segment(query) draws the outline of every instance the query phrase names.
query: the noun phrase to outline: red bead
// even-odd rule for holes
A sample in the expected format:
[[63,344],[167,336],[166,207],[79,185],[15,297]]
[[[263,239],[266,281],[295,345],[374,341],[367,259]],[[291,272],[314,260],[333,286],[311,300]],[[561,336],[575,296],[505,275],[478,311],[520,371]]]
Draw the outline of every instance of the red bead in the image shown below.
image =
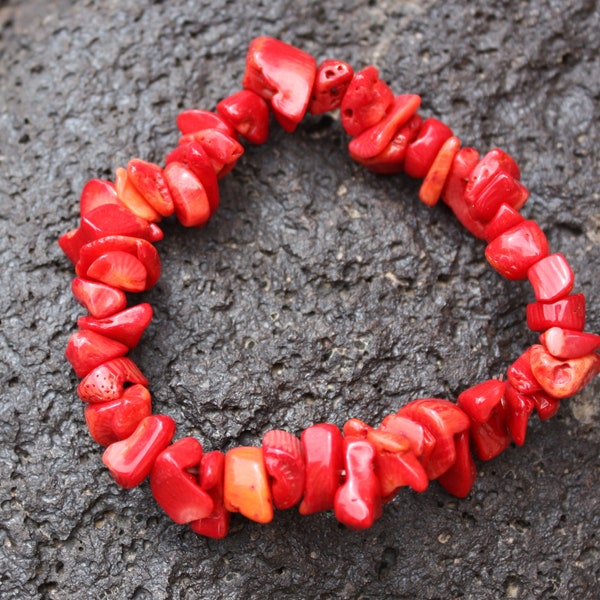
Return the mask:
[[128,351],[128,347],[125,345],[95,332],[94,331],[76,331],[69,339],[65,353],[67,359],[73,367],[78,377],[83,377],[96,367],[112,359],[125,355]]
[[532,398],[528,395],[518,392],[511,384],[507,384],[505,393],[506,409],[506,423],[511,436],[515,443],[520,446],[524,444],[525,440],[527,426],[529,417],[534,408],[534,403]]
[[77,393],[82,400],[86,402],[104,402],[120,398],[124,392],[125,383],[148,385],[147,380],[133,361],[126,357],[119,357],[106,362],[92,370],[80,383],[77,389]]
[[250,142],[254,144],[262,144],[266,142],[268,138],[269,124],[269,113],[268,106],[265,100],[253,91],[249,90],[242,90],[222,100],[217,104],[216,109],[221,116],[232,124],[236,131]]
[[222,452],[216,451],[205,453],[202,457],[199,473],[199,480],[201,488],[206,491],[213,501],[213,510],[208,516],[190,523],[190,528],[195,532],[202,535],[217,539],[222,539],[228,534],[231,513],[225,509],[223,501],[224,483],[224,469],[225,457]]
[[491,220],[498,210],[502,203],[506,203],[513,207],[517,211],[523,207],[529,196],[529,191],[519,181],[509,174],[503,171],[496,171],[483,186],[478,186],[477,193],[467,190],[465,197],[468,205],[474,210],[476,218],[480,219],[485,222]]
[[143,263],[135,256],[128,252],[120,250],[114,250],[101,255],[92,262],[85,272],[86,276],[126,292],[140,292],[146,290],[147,272]]
[[80,227],[86,243],[110,235],[122,235],[144,239],[150,242],[155,242],[163,239],[164,235],[161,229],[155,224],[136,216],[123,206],[112,204],[104,204],[89,211],[82,217]]
[[490,460],[500,454],[510,445],[511,439],[507,429],[506,418],[506,410],[503,402],[499,402],[496,406],[485,423],[479,423],[473,420],[471,422],[470,436],[474,451],[478,458],[485,461]]
[[352,67],[343,61],[329,59],[324,61],[318,66],[308,108],[308,111],[312,114],[319,114],[331,111],[339,107],[353,77],[354,73]]
[[518,392],[529,395],[542,389],[539,383],[532,373],[530,361],[531,351],[531,346],[508,368],[507,373],[508,381]]
[[199,143],[205,151],[209,158],[217,178],[221,178],[231,171],[244,152],[244,148],[235,138],[224,133],[216,129],[207,129],[181,137],[179,143],[183,145],[193,142]]
[[542,345],[533,345],[531,351],[531,366],[533,374],[547,394],[555,398],[561,399],[573,396],[586,386],[600,371],[600,354],[592,353],[581,357],[564,360],[558,359],[548,353]]
[[412,441],[400,434],[389,431],[371,429],[364,437],[372,445],[376,452],[375,461],[376,472],[379,480],[382,498],[386,501],[391,500],[400,487],[409,486],[416,492],[421,492],[427,489],[429,482],[426,472],[412,448]]
[[126,169],[120,167],[116,169],[116,189],[119,199],[125,207],[135,215],[143,219],[153,222],[159,222],[162,217],[144,198],[134,185],[131,180]]
[[381,153],[371,158],[363,159],[353,155],[350,149],[350,157],[355,160],[373,172],[381,174],[392,174],[402,172],[404,158],[407,146],[417,136],[422,124],[422,119],[417,113],[410,118],[408,122],[395,133],[391,140]]
[[133,159],[128,162],[127,169],[128,178],[147,203],[162,216],[167,217],[174,213],[174,204],[167,185],[162,168],[155,164],[137,159]]
[[219,195],[218,180],[210,159],[203,147],[199,142],[190,142],[185,144],[181,144],[166,157],[166,164],[168,165],[173,162],[181,163],[187,166],[200,181],[206,193],[212,214],[217,210],[219,203]]
[[348,87],[341,104],[341,110],[340,114],[342,126],[348,135],[354,137],[381,121],[394,100],[393,92],[385,82],[379,79],[379,70],[373,66],[367,66],[355,75]]
[[334,508],[334,500],[335,494],[342,481],[342,472],[344,467],[343,448],[343,438],[341,432],[334,424],[318,424],[305,429],[301,435],[301,441],[304,453],[306,468],[304,497],[299,507],[299,512],[305,515]]
[[558,412],[560,405],[560,400],[552,397],[542,391],[530,395],[533,401],[540,420],[546,420],[554,416]]
[[[146,290],[152,287],[159,279],[161,270],[160,261],[156,248],[146,240],[126,236],[110,235],[84,245],[81,249],[79,261],[76,265],[76,273],[81,277],[86,276],[92,264],[99,258],[114,251],[128,253],[138,259],[146,271],[146,277],[143,289]],[[99,272],[110,271],[111,263],[107,261],[105,265],[100,265]],[[136,271],[140,270],[136,263]],[[126,270],[123,275],[128,275]],[[115,264],[115,268],[119,266]]]
[[71,284],[72,292],[76,300],[85,307],[92,316],[100,319],[108,317],[125,308],[127,303],[127,298],[123,291],[102,283],[84,279],[78,277],[73,279]]
[[476,469],[469,445],[469,432],[465,431],[455,436],[456,458],[452,466],[439,477],[438,481],[447,492],[459,498],[464,498],[468,495],[474,484],[476,477]]
[[228,451],[225,458],[224,493],[224,508],[231,512],[238,512],[250,519],[260,523],[266,523],[271,521],[273,517],[273,511],[272,500],[268,478],[264,463],[263,452],[261,448],[251,447],[237,447]]
[[509,204],[502,203],[491,220],[485,225],[484,234],[486,241],[490,242],[503,233],[525,220],[523,216]]
[[526,278],[528,269],[541,259],[548,255],[549,248],[546,237],[535,221],[525,220],[503,233],[487,245],[485,252],[487,260],[501,275],[511,280],[517,280]]
[[400,95],[395,98],[382,119],[362,132],[349,142],[349,150],[351,157],[355,160],[372,158],[382,153],[392,140],[394,136],[416,113],[421,103],[421,98],[417,95]]
[[585,296],[582,294],[573,294],[551,303],[544,303],[538,302],[528,304],[526,311],[528,327],[534,331],[543,331],[555,326],[571,330],[582,331],[585,324]]
[[126,345],[130,349],[135,347],[138,343],[144,331],[151,321],[153,312],[150,304],[146,303],[142,303],[132,307],[111,315],[111,316],[100,319],[88,316],[80,317],[77,322],[78,326],[82,329],[93,331],[107,337]]
[[600,336],[595,334],[578,331],[563,329],[559,327],[552,327],[540,335],[540,340],[548,352],[556,358],[563,359],[578,358],[594,352],[600,348]]
[[155,500],[172,520],[176,523],[181,524],[207,517],[213,510],[213,502],[211,498],[198,484],[195,477],[190,473],[188,469],[199,468],[202,456],[202,446],[197,440],[191,437],[181,439],[164,449],[155,459],[150,475],[150,487]]
[[201,227],[207,223],[211,214],[210,205],[206,191],[200,180],[195,176],[193,172],[181,163],[173,162],[167,165],[164,172],[174,203],[176,217],[184,227]]
[[563,254],[552,254],[540,260],[531,267],[528,272],[528,277],[534,291],[537,300],[543,302],[554,302],[569,294],[573,288],[574,284],[574,274]]
[[426,463],[431,455],[435,447],[436,441],[432,433],[425,427],[421,424],[409,418],[396,414],[385,416],[378,430],[385,432],[389,432],[404,437],[409,441],[411,450],[422,463]]
[[452,130],[446,125],[437,119],[433,118],[429,118],[424,121],[420,131],[416,139],[408,145],[405,156],[404,167],[404,171],[410,176],[416,178],[424,178],[431,167],[435,158],[446,140],[453,135]]
[[287,132],[293,132],[306,113],[316,74],[316,63],[313,57],[301,50],[276,39],[264,36],[256,38],[250,43],[246,58],[246,70],[243,81],[243,88],[252,90],[269,102],[277,120]]
[[334,512],[338,521],[353,529],[362,529],[370,527],[381,514],[381,496],[379,482],[374,472],[375,451],[368,441],[355,438],[344,438],[344,447],[345,481],[336,491],[334,502]]
[[516,162],[506,153],[499,149],[492,149],[480,160],[471,173],[467,184],[466,193],[466,197],[477,197],[497,172],[505,172],[516,180],[520,180],[520,171]]
[[480,239],[484,239],[484,224],[473,217],[468,208],[464,195],[469,175],[479,160],[479,153],[473,148],[467,147],[459,150],[455,156],[442,193],[442,200],[448,205],[462,225],[473,235]]
[[304,491],[305,477],[305,467],[302,446],[299,439],[290,433],[279,430],[270,430],[263,436],[262,446],[266,470],[272,480],[271,485],[271,491],[275,508],[282,510],[293,506],[300,502]]
[[461,409],[454,404],[446,400],[430,398],[432,399],[422,399],[411,402],[403,407],[397,414],[402,417],[406,417],[419,423],[428,429],[435,439],[435,445],[431,454],[424,464],[425,469],[430,480],[436,479],[443,473],[449,469],[456,459],[456,452],[454,436],[469,429],[469,418]]
[[112,444],[106,448],[102,459],[117,483],[125,488],[133,488],[140,484],[150,473],[156,457],[168,446],[175,432],[175,422],[170,417],[162,415],[153,415],[143,419],[133,433],[127,438]]
[[142,419],[151,415],[151,396],[148,389],[138,383],[125,389],[122,396],[115,400],[89,404],[85,406],[84,414],[90,434],[98,444],[106,446],[130,436],[135,430]]
[[220,115],[210,111],[196,109],[192,109],[181,112],[177,118],[177,125],[183,136],[209,129],[215,129],[235,139],[237,134],[232,124]]
[[80,213],[82,217],[99,206],[110,204],[118,206],[124,206],[118,197],[115,185],[111,182],[98,179],[91,179],[85,185],[81,193],[79,205]]
[[471,420],[480,423],[485,423],[490,419],[492,412],[500,403],[503,397],[505,389],[505,383],[498,380],[492,379],[480,383],[464,391],[458,396],[457,401],[458,406],[469,416]]
[[438,201],[441,195],[453,162],[454,158],[460,147],[460,142],[459,138],[452,136],[445,141],[434,160],[424,179],[419,191],[419,199],[428,206],[434,206]]

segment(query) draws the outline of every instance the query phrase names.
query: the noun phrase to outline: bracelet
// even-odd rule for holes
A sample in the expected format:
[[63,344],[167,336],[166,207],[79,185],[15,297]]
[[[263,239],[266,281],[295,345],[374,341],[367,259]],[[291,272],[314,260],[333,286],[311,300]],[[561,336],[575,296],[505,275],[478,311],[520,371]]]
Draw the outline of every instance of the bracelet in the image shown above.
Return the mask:
[[[421,493],[433,479],[458,498],[468,496],[477,475],[473,455],[484,461],[494,458],[512,443],[523,445],[530,415],[535,410],[542,421],[557,413],[561,399],[575,395],[600,372],[600,336],[585,331],[585,296],[574,292],[574,275],[564,255],[551,252],[542,229],[519,213],[529,197],[515,160],[498,148],[482,156],[472,147],[463,147],[450,128],[437,119],[419,116],[420,96],[412,94],[395,95],[372,65],[357,72],[340,60],[324,60],[320,65],[306,52],[271,37],[258,37],[249,46],[242,89],[217,103],[216,111],[187,110],[178,115],[179,145],[166,158],[164,168],[137,158],[116,171],[115,183],[92,178],[80,193],[80,226],[60,236],[59,245],[75,266],[72,295],[89,313],[77,319],[78,329],[70,338],[65,353],[80,381],[77,390],[91,437],[105,448],[103,461],[118,484],[128,489],[139,485],[149,476],[153,497],[172,520],[208,537],[221,538],[227,535],[231,512],[261,523],[272,521],[275,508],[282,510],[298,505],[302,515],[333,509],[336,519],[352,529],[368,528],[381,514],[381,507],[406,486]],[[373,427],[358,419],[349,419],[341,429],[332,423],[313,424],[297,436],[277,428],[264,434],[260,448],[246,446],[204,453],[200,441],[188,436],[173,442],[176,426],[172,417],[153,414],[147,378],[126,354],[138,344],[152,317],[152,307],[144,302],[128,306],[127,294],[148,290],[160,279],[160,259],[154,244],[164,237],[157,223],[173,214],[186,227],[203,227],[219,206],[218,180],[230,172],[244,151],[241,141],[258,145],[267,142],[271,113],[283,129],[292,134],[306,113],[319,114],[339,109],[341,125],[351,139],[348,146],[351,158],[377,174],[404,174],[423,179],[418,198],[430,207],[442,200],[471,234],[486,242],[485,257],[499,274],[511,280],[529,279],[536,301],[527,305],[527,326],[540,334],[538,343],[527,348],[507,369],[506,378],[485,380],[461,392],[455,401],[426,397],[411,401]]]

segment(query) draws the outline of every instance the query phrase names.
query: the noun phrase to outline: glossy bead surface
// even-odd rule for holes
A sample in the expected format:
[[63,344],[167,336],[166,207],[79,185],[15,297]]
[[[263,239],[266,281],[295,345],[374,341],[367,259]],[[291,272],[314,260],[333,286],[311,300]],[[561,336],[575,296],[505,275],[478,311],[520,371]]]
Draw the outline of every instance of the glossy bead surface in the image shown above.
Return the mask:
[[249,46],[246,57],[246,69],[242,86],[253,91],[269,102],[277,120],[287,132],[293,132],[306,113],[316,74],[316,62],[312,56],[299,49],[273,38],[264,36],[253,39]]
[[542,388],[532,372],[530,361],[531,351],[531,346],[517,358],[507,370],[507,377],[509,382],[518,392],[526,394],[531,394],[541,390]]
[[191,437],[185,437],[170,445],[159,454],[154,461],[150,475],[150,488],[156,501],[166,513],[175,523],[182,524],[206,517],[213,511],[213,502],[211,498],[198,484],[195,477],[187,470],[199,467],[203,453],[201,444],[195,439]]
[[503,202],[499,207],[492,219],[485,225],[484,234],[486,241],[490,242],[503,233],[525,220],[521,214],[510,205]]
[[345,479],[342,485],[337,489],[334,500],[334,512],[338,521],[353,529],[362,529],[370,527],[381,514],[381,497],[379,483],[374,471],[375,451],[368,441],[355,438],[345,438],[343,446],[345,473]]
[[563,329],[559,327],[552,327],[540,335],[540,341],[549,353],[556,358],[561,359],[579,358],[596,351],[600,348],[600,336],[595,334],[572,330]]
[[190,169],[181,163],[173,162],[166,166],[164,174],[173,199],[175,214],[180,223],[186,227],[200,227],[206,224],[210,218],[211,212],[207,194],[201,182]]
[[424,178],[431,167],[435,158],[446,140],[453,135],[452,130],[446,125],[437,119],[433,118],[429,118],[424,121],[420,131],[415,140],[408,145],[405,156],[404,165],[404,170],[409,177],[418,178]]
[[438,481],[447,492],[459,498],[464,498],[468,495],[474,484],[476,477],[476,467],[470,450],[469,441],[469,432],[465,431],[455,436],[456,457],[453,465],[439,477]]
[[271,521],[273,517],[273,509],[272,500],[268,478],[264,463],[263,452],[261,448],[253,447],[237,447],[228,451],[225,456],[224,493],[224,508],[231,512],[239,512],[247,518],[260,523],[266,523]]
[[179,145],[185,145],[189,143],[198,143],[204,150],[209,158],[217,178],[221,178],[231,171],[244,152],[244,148],[235,138],[224,133],[216,129],[207,129],[180,138]]
[[90,179],[84,186],[81,193],[79,203],[79,210],[82,217],[99,206],[111,204],[123,207],[123,203],[119,200],[114,182],[98,179]]
[[126,292],[140,292],[146,290],[147,272],[143,263],[135,256],[128,252],[120,250],[112,250],[99,256],[91,263],[85,272],[85,276],[115,288],[120,289]]
[[138,159],[133,159],[128,162],[127,169],[127,175],[129,180],[150,206],[162,216],[166,217],[171,215],[174,211],[173,201],[165,179],[163,169],[157,165],[149,162]]
[[102,460],[117,483],[124,488],[133,488],[140,484],[150,473],[156,457],[168,446],[175,432],[175,422],[170,417],[163,415],[153,415],[143,419],[132,434],[127,438],[109,445],[104,452]]
[[492,219],[498,210],[502,203],[506,203],[513,207],[517,211],[523,207],[529,196],[529,191],[519,181],[509,174],[503,171],[498,171],[492,175],[485,185],[481,186],[476,193],[467,191],[466,196],[467,203],[475,213],[476,217],[486,222]]
[[529,268],[541,259],[548,255],[549,248],[547,239],[540,227],[533,221],[525,220],[501,234],[486,246],[485,254],[488,261],[501,275],[511,280],[525,279]]
[[301,441],[304,453],[306,468],[304,495],[298,511],[304,515],[326,510],[333,509],[335,493],[342,481],[342,472],[344,467],[343,448],[343,438],[339,429],[334,425],[326,423],[310,426],[301,433]]
[[499,402],[491,412],[487,420],[482,423],[471,420],[470,437],[472,446],[475,453],[479,459],[486,461],[496,457],[509,447],[511,440],[507,427],[506,420],[506,410],[503,402]]
[[496,173],[505,172],[516,180],[520,180],[520,170],[516,162],[505,152],[495,147],[487,153],[474,167],[468,179],[466,191],[466,196],[473,198],[479,195]]
[[209,495],[213,502],[213,510],[207,517],[190,522],[190,528],[196,533],[216,539],[223,539],[228,534],[231,513],[225,509],[223,501],[224,483],[224,472],[225,456],[221,451],[213,451],[202,455],[199,472],[199,484]]
[[131,181],[125,168],[120,167],[116,169],[115,184],[116,189],[119,200],[135,215],[148,221],[157,222],[161,221],[161,216],[144,198]]
[[178,114],[177,121],[177,125],[182,135],[188,135],[209,129],[215,129],[231,137],[235,138],[237,134],[235,129],[231,123],[220,115],[214,112],[198,109],[189,109]]
[[544,331],[552,327],[559,327],[572,330],[582,331],[585,325],[585,296],[582,294],[573,294],[551,303],[536,302],[528,304],[526,310],[528,328],[534,331]]
[[541,302],[554,302],[569,294],[573,288],[574,284],[574,275],[570,266],[565,257],[561,254],[552,254],[536,262],[528,271],[528,278],[533,288],[536,299]]
[[92,316],[99,319],[108,317],[122,310],[126,307],[127,301],[126,295],[123,291],[102,283],[77,277],[72,280],[71,287],[73,295],[78,302],[85,307]]
[[403,407],[397,414],[402,417],[406,417],[421,424],[429,430],[435,439],[435,445],[424,466],[430,480],[436,479],[454,463],[456,458],[456,451],[454,438],[456,434],[468,431],[470,422],[468,416],[458,407],[453,403],[446,400],[432,398],[430,399],[422,399],[411,402]]
[[138,343],[143,333],[152,320],[153,313],[151,305],[147,303],[141,303],[101,319],[89,316],[80,317],[77,322],[78,326],[82,329],[89,330],[102,335],[126,345],[130,349],[134,348]]
[[518,446],[522,446],[525,441],[527,427],[529,418],[535,406],[533,400],[529,395],[521,393],[510,384],[507,384],[505,393],[506,409],[506,422],[508,430],[513,440]]
[[242,90],[222,100],[217,104],[216,109],[221,116],[232,124],[236,131],[250,142],[254,144],[262,144],[266,142],[268,138],[269,128],[269,113],[268,106],[265,100],[253,91],[249,90]]
[[479,423],[485,423],[490,419],[492,412],[501,401],[503,397],[505,389],[505,382],[498,380],[492,379],[480,383],[465,390],[458,396],[457,401],[458,406],[470,417],[470,419]]
[[117,357],[124,356],[128,351],[128,347],[121,343],[99,334],[92,331],[83,330],[75,332],[70,337],[65,352],[65,356],[72,366],[75,372],[78,377],[85,377],[91,370],[105,362]]

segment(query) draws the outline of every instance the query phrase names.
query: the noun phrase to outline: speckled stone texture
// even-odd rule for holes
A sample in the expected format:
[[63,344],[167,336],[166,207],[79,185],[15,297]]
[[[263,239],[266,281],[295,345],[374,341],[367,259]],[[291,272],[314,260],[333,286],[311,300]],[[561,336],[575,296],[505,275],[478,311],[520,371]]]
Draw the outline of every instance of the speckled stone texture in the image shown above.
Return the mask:
[[[133,155],[160,162],[177,141],[175,117],[183,108],[209,108],[240,87],[247,44],[256,35],[278,36],[321,58],[338,57],[358,68],[374,63],[394,90],[423,94],[422,114],[443,119],[468,144],[484,151],[497,145],[516,157],[532,196],[523,213],[541,223],[554,250],[566,254],[576,273],[576,285],[588,298],[588,330],[600,332],[600,206],[598,188],[600,65],[600,15],[593,0],[283,1],[16,0],[0,3],[0,269],[2,309],[0,335],[0,596],[7,599],[202,598],[592,599],[600,597],[600,436],[597,381],[562,406],[558,416],[546,424],[533,417],[524,448],[513,447],[480,469],[475,489],[464,501],[451,498],[435,483],[424,494],[401,493],[371,530],[356,533],[339,526],[330,513],[301,518],[294,510],[279,513],[267,527],[234,516],[229,538],[209,541],[169,521],[154,502],[146,484],[132,491],[118,489],[101,463],[101,450],[87,434],[73,373],[62,355],[81,309],[68,292],[73,269],[56,244],[57,237],[77,224],[78,195],[87,178],[112,176]],[[418,184],[402,176],[386,178],[367,173],[347,159],[345,135],[336,116],[308,117],[291,137],[274,124],[268,145],[249,148],[233,174],[222,182],[222,207],[206,229],[187,232],[169,219],[160,248],[164,273],[158,285],[142,297],[154,305],[156,317],[133,356],[150,380],[155,409],[177,420],[178,436],[197,435],[207,450],[257,443],[269,428],[283,428],[298,433],[309,424],[358,417],[374,424],[409,400],[432,395],[454,399],[463,388],[498,375],[536,338],[524,325],[528,285],[503,281],[485,262],[482,243],[468,236],[444,207],[429,209],[417,200]]]

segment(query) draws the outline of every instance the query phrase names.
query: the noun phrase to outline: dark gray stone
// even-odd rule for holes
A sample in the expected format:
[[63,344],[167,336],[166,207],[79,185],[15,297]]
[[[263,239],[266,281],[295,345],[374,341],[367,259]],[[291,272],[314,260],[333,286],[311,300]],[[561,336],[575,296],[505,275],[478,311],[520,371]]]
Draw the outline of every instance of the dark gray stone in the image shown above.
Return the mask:
[[[588,299],[588,330],[600,332],[600,215],[598,193],[600,27],[597,3],[591,0],[461,1],[246,2],[17,0],[0,3],[0,240],[2,303],[0,338],[0,529],[2,598],[560,598],[592,599],[600,596],[600,480],[597,381],[567,403],[550,423],[532,419],[527,443],[480,467],[479,480],[468,498],[456,501],[434,484],[425,494],[401,493],[371,530],[355,533],[337,525],[331,513],[301,518],[294,510],[278,514],[268,527],[234,517],[231,534],[224,542],[204,539],[169,521],[153,501],[146,484],[133,491],[119,490],[101,464],[101,450],[87,435],[74,377],[62,354],[80,311],[68,291],[73,271],[55,241],[76,224],[78,195],[87,178],[110,176],[133,155],[160,162],[177,141],[175,115],[185,107],[209,107],[240,86],[247,43],[258,34],[278,36],[322,58],[339,57],[359,68],[374,63],[395,90],[423,94],[423,112],[448,122],[463,140],[483,151],[498,145],[516,157],[532,196],[524,212],[543,226],[555,251],[565,252]],[[197,435],[207,449],[257,443],[268,428],[284,428],[297,433],[311,423],[360,417],[374,424],[409,400],[423,396],[456,397],[462,388],[500,374],[536,338],[524,325],[524,306],[532,297],[526,285],[503,281],[485,264],[483,245],[465,234],[445,208],[428,209],[417,200],[418,184],[403,177],[383,178],[365,172],[345,156],[346,139],[336,118],[311,117],[290,137],[274,126],[269,145],[248,150],[233,175],[222,182],[222,208],[205,230],[187,231],[168,221],[160,247],[165,276],[145,297],[156,309],[156,318],[133,356],[150,379],[155,408],[176,418],[179,436]]]

